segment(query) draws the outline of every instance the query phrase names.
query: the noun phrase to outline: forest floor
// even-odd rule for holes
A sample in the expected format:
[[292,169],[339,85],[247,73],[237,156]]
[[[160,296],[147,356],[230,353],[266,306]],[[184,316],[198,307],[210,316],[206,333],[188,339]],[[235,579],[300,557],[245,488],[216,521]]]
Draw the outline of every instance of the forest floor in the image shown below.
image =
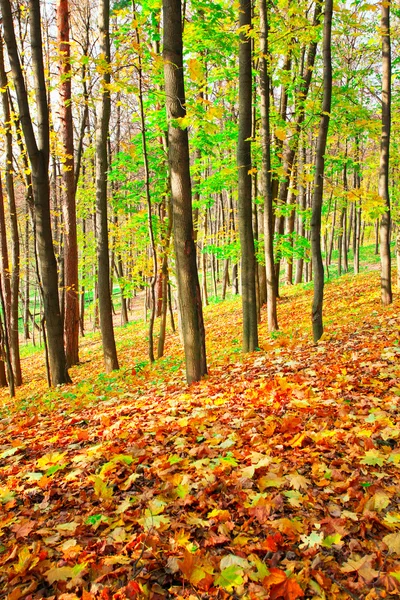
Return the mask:
[[12,402],[2,390],[0,398],[0,597],[10,600],[50,598],[71,599],[179,598],[308,599],[367,599],[400,597],[400,426],[400,304],[398,292],[393,306],[382,308],[379,298],[379,272],[369,272],[356,277],[347,275],[325,286],[325,334],[318,344],[311,343],[310,322],[311,290],[306,285],[284,289],[279,305],[280,332],[269,336],[264,321],[260,327],[260,351],[245,356],[240,353],[241,325],[240,298],[213,305],[205,309],[209,370],[209,377],[190,387],[185,384],[179,335],[168,332],[166,356],[151,367],[146,360],[145,324],[137,322],[116,330],[121,370],[104,376],[99,333],[82,339],[81,364],[70,371],[74,384],[47,391],[41,352],[23,359],[25,382]]

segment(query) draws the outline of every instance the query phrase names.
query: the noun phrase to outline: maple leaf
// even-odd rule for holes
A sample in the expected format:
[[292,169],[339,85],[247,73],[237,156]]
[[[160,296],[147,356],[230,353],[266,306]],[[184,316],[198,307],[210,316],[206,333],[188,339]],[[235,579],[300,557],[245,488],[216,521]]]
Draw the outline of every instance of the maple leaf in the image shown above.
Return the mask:
[[366,451],[365,455],[360,461],[361,464],[369,465],[374,466],[382,466],[386,460],[386,456],[381,454],[378,450],[374,449],[373,449]]
[[387,545],[390,552],[397,555],[398,556],[400,556],[400,532],[396,532],[396,533],[389,534],[383,537],[383,542]]
[[17,574],[22,575],[28,570],[32,569],[40,560],[39,556],[35,554],[34,549],[32,552],[28,546],[24,546],[18,550],[18,563],[13,565],[13,571]]
[[0,487],[0,501],[3,505],[9,502],[14,498],[15,494],[15,493],[11,491],[6,487]]
[[304,597],[304,593],[301,587],[294,578],[290,577],[285,580],[277,585],[272,586],[270,592],[270,600],[277,600],[282,597],[285,600],[295,600],[298,598]]
[[234,587],[241,585],[243,582],[243,569],[237,564],[232,564],[221,571],[220,575],[215,579],[215,585],[219,585],[224,588],[228,591],[232,591]]
[[114,493],[112,487],[107,485],[99,476],[95,475],[90,477],[89,479],[94,482],[94,491],[97,497],[103,500],[108,500],[112,498]]
[[213,567],[206,562],[203,563],[200,556],[192,553],[188,551],[185,551],[183,560],[177,562],[177,565],[187,580],[188,580],[194,585],[198,585],[202,580],[207,579],[211,575],[213,571]]
[[39,469],[43,469],[60,464],[66,455],[66,453],[55,452],[44,455],[36,461],[36,463]]
[[283,582],[287,579],[286,573],[280,569],[276,568],[271,568],[269,574],[265,577],[263,581],[263,585],[266,587],[271,587],[271,586],[279,584]]
[[341,567],[341,571],[345,573],[356,572],[368,583],[369,583],[379,575],[379,572],[373,569],[371,565],[373,560],[375,560],[375,554],[359,557],[349,558],[347,562]]
[[66,581],[69,579],[73,579],[80,575],[87,565],[87,563],[81,563],[83,564],[78,564],[73,567],[67,567],[69,566],[61,567],[56,567],[49,570],[45,573],[46,578],[50,584],[59,581]]
[[28,536],[30,532],[35,528],[36,522],[32,520],[26,520],[21,523],[17,523],[13,525],[11,529],[13,530],[16,535],[16,538],[23,538]]
[[311,548],[315,546],[319,546],[322,545],[324,534],[323,536],[323,532],[316,533],[318,532],[313,531],[309,536],[303,535],[300,536],[303,543],[298,546],[301,548]]
[[285,476],[286,478],[289,482],[290,486],[296,490],[301,490],[301,489],[305,490],[309,487],[310,483],[310,480],[301,475],[297,472],[293,473]]

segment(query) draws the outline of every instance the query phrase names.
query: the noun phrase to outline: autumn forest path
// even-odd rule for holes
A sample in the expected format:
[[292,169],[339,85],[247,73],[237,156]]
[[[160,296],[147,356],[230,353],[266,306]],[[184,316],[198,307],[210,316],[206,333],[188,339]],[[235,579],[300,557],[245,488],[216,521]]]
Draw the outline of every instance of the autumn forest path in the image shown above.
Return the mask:
[[20,390],[13,405],[3,391],[0,400],[0,598],[122,599],[127,598],[281,598],[372,599],[400,594],[399,472],[400,458],[399,402],[400,390],[400,299],[387,309],[379,304],[379,273],[372,272],[355,277],[345,276],[327,285],[325,299],[325,336],[317,346],[310,341],[310,290],[286,288],[278,309],[281,331],[270,337],[263,322],[260,328],[261,351],[248,356],[240,354],[240,299],[211,306],[205,310],[210,374],[201,384],[184,386],[179,335],[168,333],[166,357],[151,367],[146,360],[145,326],[137,322],[117,331],[121,371],[103,376],[99,335],[85,339],[81,352],[82,364],[72,369],[73,385],[46,391],[41,355],[30,356],[31,377]]

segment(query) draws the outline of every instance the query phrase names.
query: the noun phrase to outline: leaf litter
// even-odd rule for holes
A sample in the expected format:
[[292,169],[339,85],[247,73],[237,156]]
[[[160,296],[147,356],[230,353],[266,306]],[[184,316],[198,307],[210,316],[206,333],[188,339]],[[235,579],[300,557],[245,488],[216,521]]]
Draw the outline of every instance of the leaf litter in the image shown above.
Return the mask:
[[166,359],[153,366],[140,363],[145,353],[144,333],[136,323],[118,333],[122,370],[108,377],[101,374],[101,352],[98,335],[82,346],[83,364],[72,370],[74,385],[48,391],[44,387],[41,357],[31,357],[30,380],[20,389],[14,406],[2,391],[0,430],[0,597],[10,600],[48,598],[81,599],[169,598],[368,599],[400,596],[400,525],[399,492],[400,439],[398,402],[400,394],[399,300],[387,309],[379,305],[377,277],[371,274],[332,283],[326,288],[325,312],[326,334],[318,345],[311,344],[308,320],[310,292],[288,289],[279,308],[281,332],[269,337],[264,322],[260,327],[261,351],[245,356],[240,353],[240,305],[237,299],[206,309],[206,320],[210,374],[203,382],[185,387],[178,336],[170,333]]

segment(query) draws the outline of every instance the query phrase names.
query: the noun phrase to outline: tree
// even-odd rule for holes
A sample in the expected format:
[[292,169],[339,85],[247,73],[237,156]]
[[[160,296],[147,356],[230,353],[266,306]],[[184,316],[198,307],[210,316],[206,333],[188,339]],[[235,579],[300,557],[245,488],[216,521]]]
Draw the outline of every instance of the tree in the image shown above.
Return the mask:
[[100,325],[103,347],[103,353],[106,372],[108,373],[119,368],[114,335],[112,306],[110,288],[110,271],[107,206],[108,157],[107,150],[107,143],[109,127],[111,105],[110,90],[110,39],[109,30],[110,4],[109,0],[101,0],[99,7],[99,39],[102,69],[101,94],[97,117],[96,142],[96,214],[97,236],[98,284],[98,290],[100,317]]
[[252,119],[252,65],[251,46],[249,34],[251,27],[251,0],[240,0],[239,13],[239,121],[237,151],[238,181],[238,205],[239,229],[241,248],[241,276],[243,323],[243,339],[242,344],[243,352],[252,352],[258,347],[258,328],[255,275],[256,269],[253,232],[252,225],[252,193],[251,170],[251,147]]
[[331,107],[332,87],[331,35],[333,6],[331,0],[325,0],[323,39],[323,94],[322,107],[316,151],[313,200],[312,200],[311,237],[312,258],[314,271],[314,291],[312,307],[312,318],[313,338],[315,342],[319,340],[323,333],[323,312],[324,270],[321,249],[321,218],[323,198],[325,155]]
[[391,120],[391,51],[390,28],[390,0],[382,0],[381,11],[382,58],[382,108],[381,125],[382,125],[381,136],[378,192],[384,203],[385,211],[381,217],[380,228],[380,248],[381,270],[381,299],[383,304],[388,306],[392,301],[391,268],[390,241],[390,225],[391,221],[389,187],[389,155]]
[[273,210],[273,197],[271,173],[271,149],[270,126],[270,79],[268,71],[268,58],[269,54],[268,41],[268,20],[266,0],[260,0],[260,85],[261,107],[261,128],[262,150],[262,194],[264,198],[264,235],[266,270],[267,286],[267,302],[268,328],[270,332],[278,329],[277,308],[277,290],[273,248],[274,215]]
[[48,342],[51,382],[54,385],[70,382],[64,349],[63,326],[59,305],[57,265],[53,245],[50,212],[50,192],[48,171],[49,159],[49,114],[44,70],[41,28],[40,0],[30,0],[29,6],[30,22],[30,38],[37,116],[37,137],[35,134],[28,101],[28,96],[20,61],[14,29],[10,0],[0,0],[3,21],[4,35],[9,57],[18,103],[21,124],[24,135],[32,173],[32,187],[34,206],[34,216],[37,238],[37,246],[41,284]]
[[57,0],[57,25],[59,57],[60,83],[59,89],[60,97],[60,117],[64,156],[62,173],[64,188],[62,192],[62,200],[64,235],[64,273],[65,297],[64,326],[67,366],[76,365],[79,361],[79,315],[78,270],[78,253],[76,219],[73,126],[71,96],[71,70],[69,32],[69,7],[68,0]]
[[6,167],[5,180],[8,199],[10,222],[11,245],[12,267],[10,279],[10,290],[11,294],[9,316],[9,339],[11,359],[13,370],[15,385],[18,386],[22,384],[22,378],[19,345],[18,318],[18,307],[20,276],[20,248],[17,213],[15,198],[14,183],[13,154],[13,143],[11,127],[12,127],[9,101],[8,96],[8,81],[4,65],[3,44],[3,40],[0,36],[0,82],[3,113],[6,143]]
[[164,31],[163,36],[163,51],[166,103],[168,123],[168,153],[170,172],[173,219],[174,245],[176,261],[176,271],[186,365],[186,376],[188,383],[198,381],[207,371],[204,326],[193,229],[193,225],[188,133],[187,128],[181,127],[179,121],[186,116],[186,107],[183,66],[182,17],[181,0],[163,0]]

